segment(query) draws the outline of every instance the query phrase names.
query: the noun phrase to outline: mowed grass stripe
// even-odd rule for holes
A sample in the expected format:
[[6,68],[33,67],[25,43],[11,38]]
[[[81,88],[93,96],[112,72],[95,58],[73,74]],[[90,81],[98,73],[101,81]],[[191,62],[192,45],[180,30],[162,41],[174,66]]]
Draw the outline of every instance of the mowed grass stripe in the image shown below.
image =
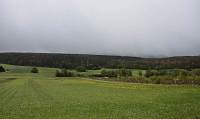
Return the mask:
[[[18,79],[4,83],[0,83],[0,101],[2,98],[5,104],[1,103],[0,104],[0,119],[198,119],[200,115],[200,88],[195,86],[155,85],[133,84],[131,83],[115,82],[92,80],[88,78],[78,78],[73,77],[69,78],[56,78],[53,73],[53,70],[46,68],[42,68],[38,74],[30,74],[26,67],[21,67],[20,71],[14,73],[10,72],[4,73],[0,76],[0,80],[4,80],[12,78],[16,78]],[[5,108],[1,108],[3,104]]]
[[10,81],[1,85],[0,90],[0,95],[1,99],[9,101],[11,101],[7,99],[9,96],[9,98],[14,99],[10,97],[13,97],[15,96],[15,93],[16,95],[19,89],[20,89],[18,85],[16,85],[16,82],[19,82],[16,80],[12,80],[14,81]]
[[6,90],[1,91],[0,98],[1,98],[0,105],[0,114],[1,116],[8,115],[7,113],[10,112],[8,111],[9,107],[9,106],[14,99],[15,101],[15,98],[14,98],[16,94],[17,90],[17,88],[11,85],[6,85],[8,86],[4,89]]
[[[6,112],[5,118],[10,116],[6,115],[12,115],[16,118],[35,118],[33,117],[42,118],[63,118],[61,119],[68,118],[107,118],[111,119],[120,118],[118,119],[127,118],[139,117],[148,118],[149,114],[154,118],[164,117],[155,113],[153,108],[157,109],[155,103],[161,108],[162,107],[160,102],[153,102],[152,104],[148,103],[149,99],[145,98],[151,96],[155,93],[156,87],[153,91],[148,86],[142,91],[143,87],[139,87],[135,89],[120,89],[116,84],[117,89],[113,88],[106,88],[93,85],[88,81],[84,82],[84,80],[79,82],[79,80],[67,80],[63,81],[49,80],[41,80],[28,79],[24,80],[19,80],[14,82],[19,84],[18,89],[21,94],[22,98],[16,102],[12,101],[8,103],[12,103],[17,111],[12,110],[8,109]],[[43,93],[47,93],[47,95],[53,94],[58,97],[53,100],[48,100],[48,96],[40,97],[40,90],[44,90],[40,87],[46,87]],[[165,92],[169,97],[165,97],[167,98],[173,97],[177,94],[179,89],[175,89],[174,94],[173,95],[169,95],[169,91]],[[160,91],[158,90],[161,94],[155,96],[160,97],[165,89],[161,89]],[[169,116],[167,113],[156,110],[163,115]],[[169,105],[166,105],[167,108],[162,110],[167,110],[173,106]],[[172,117],[174,117],[176,113],[171,113]],[[56,101],[64,102],[62,103],[56,103]],[[150,90],[145,93],[146,89]],[[143,93],[143,94],[139,96],[139,93]],[[147,108],[152,110],[147,111]],[[16,103],[21,104],[17,106]],[[113,83],[113,87],[116,86]],[[95,93],[101,93],[97,95]],[[182,109],[182,106],[178,107]],[[123,98],[122,96],[127,96]],[[179,112],[177,115],[181,113]]]
[[1,116],[5,118],[2,119],[16,119],[14,118],[19,119],[22,111],[23,112],[24,112],[24,108],[23,111],[20,107],[22,103],[24,100],[23,101],[24,96],[22,92],[24,91],[24,86],[23,84],[25,80],[23,79],[21,80],[16,80],[12,82],[9,82],[10,86],[9,84],[10,87],[15,86],[13,87],[17,88],[17,90],[14,95],[13,95],[11,100],[8,102],[7,103],[6,108],[4,108],[4,114],[3,112]]
[[47,100],[53,100],[53,97],[51,96],[47,93],[49,91],[43,87],[43,86],[39,84],[37,80],[31,79],[29,79],[28,82],[28,87],[31,88],[32,92],[33,91],[37,94],[38,98],[39,99],[43,101],[45,100],[49,101]]
[[[33,88],[35,84],[30,80],[32,79],[27,79],[25,80],[19,80],[18,83],[20,83],[20,86],[18,86],[18,92],[16,93],[17,92],[11,89],[13,88],[8,86],[9,92],[12,92],[16,94],[17,95],[13,96],[12,97],[14,100],[10,100],[10,102],[6,102],[6,108],[1,110],[2,112],[1,116],[5,118],[9,118],[11,117],[16,118],[20,118],[24,117],[29,118],[33,118],[36,114],[32,112],[36,110],[36,109],[38,110],[45,109],[46,112],[46,108],[49,107],[51,108],[53,106],[50,106],[45,103],[47,103],[47,98],[41,97],[44,95],[40,94],[40,89],[37,87],[38,88],[37,91]],[[38,115],[42,115],[42,113],[46,115],[47,114],[43,113],[44,111],[37,111],[40,113],[37,113]],[[7,95],[7,100],[10,96],[9,93],[5,93],[7,94],[1,95],[3,96]],[[47,105],[47,106],[44,105],[46,104]],[[24,85],[21,85],[22,84]]]
[[4,88],[0,90],[1,103],[4,103],[4,101],[11,101],[9,100],[13,98],[10,98],[14,95],[17,90],[17,88],[13,85],[10,84],[12,83],[6,83],[5,85],[4,83]]

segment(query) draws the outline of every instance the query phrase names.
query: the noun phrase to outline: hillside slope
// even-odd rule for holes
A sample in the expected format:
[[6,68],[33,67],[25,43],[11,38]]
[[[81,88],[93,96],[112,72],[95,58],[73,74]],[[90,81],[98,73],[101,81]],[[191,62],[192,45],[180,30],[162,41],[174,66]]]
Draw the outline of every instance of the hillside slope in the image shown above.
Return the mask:
[[192,68],[200,68],[200,56],[181,56],[177,57],[161,58],[141,58],[137,57],[117,56],[96,55],[78,54],[62,54],[42,53],[0,53],[0,63],[3,63],[17,65],[41,66],[50,67],[57,67],[64,68],[62,67],[69,68],[73,68],[80,65],[85,66],[89,68],[99,67],[114,68],[118,68],[122,67],[129,68],[145,69],[152,68],[150,69],[161,68],[183,68],[187,69]]

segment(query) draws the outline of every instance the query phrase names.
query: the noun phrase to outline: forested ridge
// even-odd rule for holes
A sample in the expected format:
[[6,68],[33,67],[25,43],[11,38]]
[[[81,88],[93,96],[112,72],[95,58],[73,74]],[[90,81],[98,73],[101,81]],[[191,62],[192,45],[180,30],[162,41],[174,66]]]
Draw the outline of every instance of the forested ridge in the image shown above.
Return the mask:
[[96,67],[113,68],[125,68],[144,69],[170,69],[179,68],[183,69],[200,68],[200,56],[181,56],[177,57],[161,58],[142,58],[138,57],[118,56],[98,55],[77,54],[63,54],[43,53],[0,53],[0,63],[17,65],[32,66],[50,67],[67,68],[74,68],[78,66],[84,66],[88,68],[89,69],[98,68]]

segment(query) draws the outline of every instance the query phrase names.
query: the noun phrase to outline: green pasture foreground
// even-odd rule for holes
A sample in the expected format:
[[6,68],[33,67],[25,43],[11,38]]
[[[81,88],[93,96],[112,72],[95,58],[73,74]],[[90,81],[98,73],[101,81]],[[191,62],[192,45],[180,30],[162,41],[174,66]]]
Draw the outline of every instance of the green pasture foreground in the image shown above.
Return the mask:
[[52,73],[56,70],[49,68],[39,68],[41,73],[37,74],[28,73],[29,67],[21,67],[9,65],[4,65],[9,71],[5,73],[0,73],[0,119],[200,119],[200,87],[190,85],[186,86],[168,85],[158,85],[125,83],[119,82],[99,81],[86,78],[56,78]]

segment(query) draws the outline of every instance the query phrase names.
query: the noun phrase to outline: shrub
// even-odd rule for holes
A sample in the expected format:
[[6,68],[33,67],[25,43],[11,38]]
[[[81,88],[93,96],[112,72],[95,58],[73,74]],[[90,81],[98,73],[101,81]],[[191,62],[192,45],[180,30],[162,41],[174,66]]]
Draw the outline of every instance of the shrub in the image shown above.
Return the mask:
[[179,76],[179,70],[171,69],[172,70],[168,70],[168,75],[175,77]]
[[88,70],[100,70],[101,68],[101,67],[97,65],[91,65],[93,64],[89,65],[86,67]]
[[145,75],[146,77],[157,76],[169,76],[178,77],[176,76],[180,77],[183,77],[191,75],[189,71],[181,69],[174,69],[172,70],[147,70]]
[[143,75],[142,71],[139,71],[138,74],[141,78]]
[[200,76],[200,69],[196,69],[192,71],[192,74],[196,76]]
[[31,73],[38,73],[40,71],[35,67],[34,66],[31,70]]
[[5,70],[3,66],[0,66],[0,72],[5,72]]
[[184,76],[188,76],[189,74],[190,73],[186,70],[179,70],[179,75]]
[[154,75],[153,71],[151,70],[146,70],[145,77],[149,78],[150,77]]
[[132,74],[131,70],[127,69],[119,69],[118,71],[118,75],[122,77],[125,77],[132,76]]
[[158,76],[164,76],[168,75],[168,70],[165,70],[161,69],[163,70],[158,70],[157,73]]
[[106,77],[101,74],[93,74],[88,76],[95,77]]
[[118,72],[115,70],[102,70],[101,73],[102,76],[105,77],[117,77],[118,76]]
[[71,72],[65,69],[61,69],[63,70],[57,70],[56,73],[56,77],[71,77],[75,75]]
[[118,70],[102,70],[101,72],[101,76],[108,77],[116,77],[120,76],[121,77],[125,77],[132,76],[132,74],[131,70],[127,69],[120,69]]
[[184,76],[182,77],[190,75],[190,72],[186,70],[182,69],[173,69],[175,70],[170,70],[168,71],[168,75],[176,77],[179,76],[179,77]]
[[56,72],[55,76],[58,77],[63,77],[64,76],[62,72],[58,70],[56,70]]
[[79,72],[86,72],[86,68],[83,66],[78,66],[77,68],[76,66],[76,71]]

